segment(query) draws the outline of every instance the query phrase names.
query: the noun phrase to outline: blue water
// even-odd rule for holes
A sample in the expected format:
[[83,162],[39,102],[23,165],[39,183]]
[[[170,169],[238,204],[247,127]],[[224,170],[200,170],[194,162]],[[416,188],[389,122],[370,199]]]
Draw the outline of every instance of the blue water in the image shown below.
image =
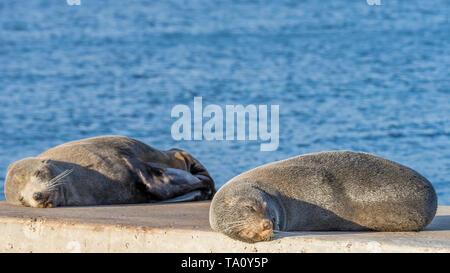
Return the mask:
[[[175,147],[186,149],[203,162],[220,186],[233,176],[262,164],[305,153],[339,149],[364,151],[394,160],[417,170],[429,179],[437,189],[440,205],[450,205],[450,0],[381,1],[382,6],[368,6],[365,0],[341,1],[229,1],[194,0],[184,1],[105,1],[81,0],[81,6],[68,6],[65,0],[47,0],[35,1],[1,0],[0,5],[0,181],[4,181],[7,166],[14,161],[36,155],[51,147],[71,140],[100,135],[128,135],[160,149]],[[192,105],[194,96],[203,96],[203,104],[256,104],[280,104],[280,142],[278,150],[271,152],[260,152],[260,141],[174,141],[171,136],[171,108],[177,104]]]

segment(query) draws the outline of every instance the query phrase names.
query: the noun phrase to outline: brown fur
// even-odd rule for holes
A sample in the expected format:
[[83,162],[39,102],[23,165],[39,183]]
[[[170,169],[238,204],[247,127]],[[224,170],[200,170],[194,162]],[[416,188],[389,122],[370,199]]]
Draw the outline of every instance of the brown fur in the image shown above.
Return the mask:
[[[334,151],[299,156],[259,167],[237,176],[225,184],[217,193],[213,199],[210,210],[210,222],[213,229],[241,240],[254,242],[268,237],[249,238],[241,235],[263,231],[260,227],[263,221],[271,221],[275,230],[286,231],[330,231],[334,230],[347,231],[371,230],[376,231],[417,231],[423,229],[434,217],[437,207],[437,198],[434,188],[428,180],[413,170],[397,163],[365,153],[358,153],[347,151]],[[266,206],[263,214],[257,212]],[[236,228],[233,223],[240,223]],[[242,232],[243,228],[249,232]]]
[[[116,204],[129,203],[139,203],[165,200],[194,191],[200,191],[196,199],[210,199],[215,192],[214,182],[204,166],[187,152],[177,149],[166,151],[160,151],[134,139],[118,136],[103,136],[70,142],[50,149],[34,158],[28,158],[14,163],[9,166],[5,183],[5,193],[7,201],[14,204],[39,207]],[[54,185],[50,186],[49,182],[64,171],[70,172]]]

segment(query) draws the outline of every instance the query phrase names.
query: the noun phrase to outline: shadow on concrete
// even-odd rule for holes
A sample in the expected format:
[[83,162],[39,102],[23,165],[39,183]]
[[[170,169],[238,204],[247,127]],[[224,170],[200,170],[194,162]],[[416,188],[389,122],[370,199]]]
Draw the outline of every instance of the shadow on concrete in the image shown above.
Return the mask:
[[433,231],[437,231],[450,230],[450,215],[438,215],[440,216],[435,216],[435,217],[431,223],[424,229],[426,230]]
[[64,206],[52,208],[52,210],[74,209],[75,208],[122,208],[120,207],[129,208],[134,208],[132,207],[141,208],[145,206],[148,207],[160,207],[177,206],[185,204],[187,205],[209,203],[212,201],[210,200],[200,200],[198,201],[184,201],[176,203],[167,203],[159,201],[153,201],[140,203],[124,204],[120,204],[98,205],[94,205],[72,206]]
[[[275,231],[275,235],[273,239],[274,240],[290,237],[306,236],[311,235],[317,236],[324,235],[346,235],[361,234],[359,235],[368,234],[375,234],[379,231],[293,231],[289,232],[281,231]],[[423,231],[450,231],[450,215],[437,215],[433,220]],[[395,233],[397,232],[392,232]],[[400,232],[403,233],[405,232]]]
[[318,236],[325,235],[323,236],[338,235],[344,235],[361,234],[377,233],[377,231],[294,231],[290,232],[278,231],[274,231],[274,236],[272,240],[275,240],[290,237],[294,237],[307,236],[311,235]]

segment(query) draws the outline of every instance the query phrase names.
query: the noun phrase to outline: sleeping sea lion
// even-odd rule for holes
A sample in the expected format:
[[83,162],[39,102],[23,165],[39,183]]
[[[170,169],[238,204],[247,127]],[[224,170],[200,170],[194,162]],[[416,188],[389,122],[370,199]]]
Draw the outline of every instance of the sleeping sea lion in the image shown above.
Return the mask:
[[274,234],[274,230],[285,231],[419,231],[429,224],[435,215],[437,207],[437,196],[431,183],[416,171],[395,162],[365,153],[358,153],[347,151],[332,151],[303,155],[265,165],[236,176],[219,189],[211,203],[209,220],[212,228],[233,238],[248,242],[268,241]]
[[173,149],[166,151],[160,151],[132,138],[117,136],[102,136],[69,142],[50,149],[34,158],[28,158],[15,162],[8,167],[5,185],[5,193],[8,203],[33,207],[80,206],[153,202],[176,199],[176,201],[201,200],[210,199],[215,192],[214,182],[205,167],[187,152],[177,149]]

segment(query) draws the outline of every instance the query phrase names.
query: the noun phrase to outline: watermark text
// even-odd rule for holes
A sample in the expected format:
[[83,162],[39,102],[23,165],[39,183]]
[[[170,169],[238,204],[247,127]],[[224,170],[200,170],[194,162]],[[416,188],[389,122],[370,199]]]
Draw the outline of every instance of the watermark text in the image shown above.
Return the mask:
[[[277,149],[279,144],[279,105],[270,105],[270,131],[268,126],[269,120],[269,105],[255,105],[251,104],[244,107],[243,105],[225,105],[225,117],[223,109],[219,105],[211,104],[203,108],[202,97],[194,97],[193,112],[193,117],[190,106],[181,104],[172,107],[171,118],[178,118],[172,125],[171,129],[172,139],[177,140],[240,140],[261,141],[260,151],[273,151]],[[248,123],[246,122],[248,115]],[[248,137],[246,133],[248,130]],[[205,123],[202,122],[206,119]]]

